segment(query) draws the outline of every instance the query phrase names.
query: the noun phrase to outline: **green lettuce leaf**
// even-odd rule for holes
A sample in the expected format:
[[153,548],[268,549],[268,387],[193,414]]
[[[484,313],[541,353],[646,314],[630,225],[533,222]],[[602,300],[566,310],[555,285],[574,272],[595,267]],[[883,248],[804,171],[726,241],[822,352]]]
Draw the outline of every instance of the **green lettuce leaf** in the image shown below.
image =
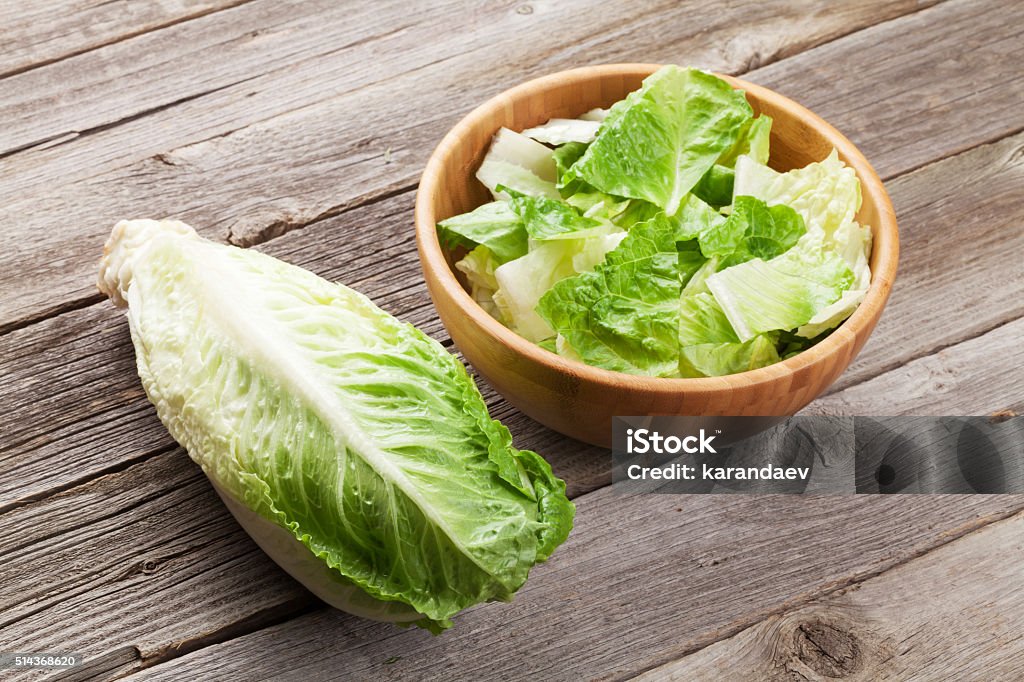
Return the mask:
[[489,314],[504,323],[499,310],[493,299],[498,287],[495,271],[501,263],[486,246],[480,245],[471,250],[465,257],[455,263],[455,268],[465,274],[467,280],[470,285],[470,293],[474,300]]
[[506,201],[495,201],[481,206],[472,211],[449,218],[438,223],[438,230],[441,240],[451,248],[462,246],[471,249],[478,245],[486,246],[500,264],[520,257],[527,252],[528,233],[521,218]]
[[721,307],[740,341],[747,341],[759,334],[770,331],[794,329],[809,322],[819,311],[838,300],[855,278],[842,258],[830,252],[810,252],[794,247],[785,253],[770,260],[756,258],[712,274],[706,280],[707,286]]
[[742,156],[737,160],[734,196],[752,196],[764,201],[769,205],[784,204],[796,210],[803,218],[809,231],[818,231],[827,239],[831,239],[837,229],[846,222],[852,221],[861,203],[860,185],[854,171],[839,160],[834,149],[825,160],[783,173],[779,173],[747,156]]
[[803,219],[790,207],[780,204],[769,207],[761,200],[746,195],[735,198],[729,218],[702,231],[699,237],[701,251],[707,257],[720,257],[719,270],[756,258],[768,260],[784,253],[794,246],[806,231]]
[[633,227],[626,237],[593,271],[560,281],[540,299],[537,311],[587,364],[621,372],[659,376],[678,376],[678,344],[679,296],[681,285],[680,258],[677,242],[678,225],[663,215]]
[[[505,189],[511,196],[510,207],[520,218],[530,238],[538,240],[564,239],[581,237],[583,233],[603,226],[601,221],[581,215],[577,210],[567,203],[543,197],[533,197],[521,194],[510,189]],[[500,184],[498,189],[504,189]]]
[[597,137],[567,173],[563,181],[579,178],[601,191],[617,196],[644,200],[656,205],[670,215],[674,215],[684,197],[714,164],[721,154],[733,146],[752,111],[743,94],[715,76],[693,69],[665,66],[644,80],[642,87],[614,105],[599,130]]
[[715,298],[709,293],[699,293],[692,295],[684,295],[680,300],[680,325],[679,332],[680,354],[680,376],[687,377],[720,376],[756,369],[780,361],[776,348],[776,338],[771,334],[760,334],[742,343]]
[[362,294],[260,253],[209,242],[178,222],[126,221],[115,227],[102,267],[100,287],[116,301],[126,304],[141,380],[163,423],[232,503],[242,505],[290,536],[286,554],[304,552],[327,568],[324,574],[356,591],[385,619],[412,619],[433,630],[448,626],[455,613],[478,602],[511,599],[534,564],[547,558],[572,527],[573,507],[546,462],[534,453],[513,448],[508,430],[489,417],[485,403],[461,363],[434,340],[376,307]]
[[554,336],[555,332],[545,319],[540,316],[536,309],[541,297],[559,281],[590,270],[603,260],[606,254],[617,246],[626,235],[621,232],[606,234],[601,234],[581,239],[569,239],[538,241],[527,255],[504,264],[494,271],[500,288],[493,297],[502,317],[513,331],[535,343]]

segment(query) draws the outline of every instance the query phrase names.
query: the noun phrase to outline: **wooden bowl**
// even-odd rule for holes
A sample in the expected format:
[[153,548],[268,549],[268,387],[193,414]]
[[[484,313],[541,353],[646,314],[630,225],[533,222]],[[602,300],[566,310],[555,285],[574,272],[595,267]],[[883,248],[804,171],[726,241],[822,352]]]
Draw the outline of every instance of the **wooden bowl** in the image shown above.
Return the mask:
[[744,91],[754,111],[773,117],[770,166],[783,171],[824,159],[834,146],[842,160],[856,171],[861,183],[863,200],[857,219],[873,231],[872,280],[867,296],[852,316],[823,341],[794,357],[768,367],[716,378],[659,378],[635,376],[588,366],[551,353],[515,334],[485,312],[465,290],[452,269],[451,255],[438,242],[436,222],[472,209],[492,199],[474,175],[496,131],[503,126],[518,131],[541,124],[553,117],[572,118],[596,107],[607,107],[641,86],[642,80],[660,66],[653,64],[619,64],[575,69],[532,80],[498,95],[475,109],[449,132],[431,155],[419,184],[415,212],[418,249],[428,288],[442,321],[460,351],[476,370],[513,405],[542,424],[587,443],[610,446],[613,415],[746,415],[777,416],[793,414],[822,393],[842,373],[864,345],[879,318],[890,293],[898,262],[898,231],[892,204],[876,172],[850,141],[811,111],[768,89],[726,75],[721,77]]

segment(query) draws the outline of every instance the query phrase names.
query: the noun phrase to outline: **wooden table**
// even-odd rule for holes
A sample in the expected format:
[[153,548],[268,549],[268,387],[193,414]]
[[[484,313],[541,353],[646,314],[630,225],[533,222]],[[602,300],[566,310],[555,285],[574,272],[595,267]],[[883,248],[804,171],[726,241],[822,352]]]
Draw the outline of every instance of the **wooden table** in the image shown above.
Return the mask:
[[[322,605],[269,561],[228,515],[201,473],[163,429],[139,386],[126,321],[93,287],[97,258],[113,222],[124,217],[179,217],[213,238],[257,248],[360,289],[395,314],[446,340],[424,289],[414,250],[411,209],[418,175],[431,149],[458,119],[486,97],[531,77],[587,63],[643,61],[701,65],[775,88],[821,114],[858,144],[886,180],[900,219],[903,247],[900,277],[883,320],[860,358],[809,414],[983,414],[1024,408],[1024,68],[1024,3],[1005,0],[933,2],[666,2],[589,4],[580,0],[423,4],[280,0],[2,1],[0,15],[0,651],[79,652],[89,660],[66,679],[620,679],[1024,679],[1024,496],[823,497],[615,495],[608,486],[609,455],[541,428],[487,392],[494,414],[509,424],[518,445],[543,452],[578,503],[577,529],[549,563],[538,567],[513,603],[473,607],[442,637],[353,618]],[[48,679],[58,671],[35,671],[12,679]]]

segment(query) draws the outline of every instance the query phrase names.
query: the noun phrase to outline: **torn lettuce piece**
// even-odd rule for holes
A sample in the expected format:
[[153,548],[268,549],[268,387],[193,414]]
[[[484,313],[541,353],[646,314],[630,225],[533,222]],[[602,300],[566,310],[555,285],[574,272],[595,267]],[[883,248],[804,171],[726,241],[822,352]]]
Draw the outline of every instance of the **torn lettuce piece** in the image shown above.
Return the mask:
[[578,192],[568,197],[565,202],[583,213],[586,217],[604,221],[614,222],[628,207],[632,200],[626,199],[621,199],[599,192]]
[[481,245],[471,250],[464,258],[455,263],[455,268],[465,274],[467,280],[470,285],[470,295],[488,314],[505,323],[497,306],[494,302],[494,295],[499,287],[494,272],[501,262],[487,246]]
[[603,122],[607,117],[610,110],[606,108],[596,108],[586,112],[579,117],[580,120]]
[[555,164],[556,172],[556,187],[562,197],[569,198],[581,192],[587,192],[596,193],[597,191],[579,178],[569,174],[569,170],[586,151],[588,144],[576,142],[570,142],[559,147],[552,152],[552,158]]
[[644,223],[635,225],[621,243],[592,271],[560,281],[540,299],[537,311],[553,330],[563,337],[586,364],[625,373],[666,377],[678,375],[678,299],[681,285],[680,258],[676,245],[677,224],[662,215]]
[[784,204],[796,210],[803,218],[809,231],[820,231],[829,242],[838,228],[847,222],[853,221],[861,203],[860,185],[854,170],[844,164],[834,149],[825,160],[783,173],[779,173],[747,156],[742,156],[737,160],[734,196],[752,196],[762,200],[769,205]]
[[679,337],[680,351],[680,375],[684,377],[719,376],[756,369],[779,361],[774,333],[760,334],[742,343],[715,298],[709,292],[681,296]]
[[604,225],[601,221],[581,215],[574,207],[564,202],[542,197],[531,197],[499,185],[499,190],[507,192],[512,197],[509,203],[510,208],[521,220],[530,239],[541,240],[576,238],[592,236],[589,232]]
[[677,237],[679,241],[698,238],[702,235],[713,231],[726,222],[726,218],[694,194],[688,194],[682,201],[678,211],[672,218],[678,225]]
[[536,141],[553,146],[562,145],[568,143],[590,143],[595,137],[601,122],[581,119],[574,119],[552,118],[542,125],[524,130],[522,134]]
[[769,157],[770,134],[773,121],[768,115],[761,115],[746,122],[737,138],[736,143],[719,157],[716,164],[729,168],[735,168],[738,159],[742,156],[747,157],[756,163],[763,165],[767,164]]
[[497,190],[499,184],[531,196],[546,196],[557,200],[560,196],[554,184],[557,178],[555,165],[550,148],[521,134],[502,127],[495,136],[489,149],[476,174],[477,179],[490,190],[495,199],[509,199],[508,195]]
[[438,223],[438,230],[441,240],[450,248],[462,246],[470,249],[478,245],[486,246],[494,257],[501,263],[519,258],[527,252],[528,235],[522,220],[506,201],[495,201],[481,206],[472,211],[449,218]]
[[701,251],[707,257],[719,257],[719,269],[724,269],[755,258],[769,260],[784,253],[794,246],[806,232],[804,221],[798,213],[788,206],[780,204],[769,207],[761,200],[747,196],[740,196],[735,199],[728,219],[703,230],[699,237]]
[[757,258],[715,273],[707,278],[706,283],[741,341],[746,341],[761,333],[770,331],[794,329],[809,322],[818,312],[839,299],[842,294],[853,283],[853,274],[842,258],[830,252],[808,252],[796,247],[768,261]]
[[730,205],[734,194],[735,164],[740,156],[746,156],[760,164],[766,164],[769,156],[769,144],[772,119],[764,114],[748,121],[743,127],[734,146],[723,153],[693,189],[693,193],[712,206],[719,208]]
[[499,287],[493,299],[501,315],[511,329],[528,340],[535,343],[554,336],[556,331],[536,312],[537,305],[542,296],[559,281],[590,270],[603,260],[608,252],[614,249],[626,235],[622,231],[580,239],[569,239],[538,241],[527,255],[499,266],[494,272]]
[[711,167],[722,153],[732,147],[752,112],[744,94],[717,77],[695,69],[665,66],[644,80],[642,87],[614,105],[587,150],[565,175],[564,182],[577,178],[600,190],[613,195],[650,201],[670,215],[675,214],[684,197]]
[[870,286],[871,275],[868,260],[871,247],[871,233],[869,229],[851,220],[839,227],[833,235],[832,247],[845,261],[853,273],[854,280],[849,289],[843,293],[840,299],[819,311],[805,324],[795,331],[799,337],[814,338],[837,326],[850,316],[863,300]]

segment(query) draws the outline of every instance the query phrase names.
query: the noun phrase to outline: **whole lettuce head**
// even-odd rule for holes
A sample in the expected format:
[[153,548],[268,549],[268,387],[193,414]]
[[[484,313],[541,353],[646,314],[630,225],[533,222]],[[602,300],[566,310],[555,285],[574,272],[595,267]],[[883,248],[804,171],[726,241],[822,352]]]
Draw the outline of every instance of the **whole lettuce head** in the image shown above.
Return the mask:
[[461,363],[440,345],[415,328],[383,312],[361,294],[263,254],[206,241],[180,221],[124,221],[115,226],[101,267],[100,288],[119,304],[126,304],[140,378],[163,423],[206,473],[240,521],[284,568],[333,605],[370,618],[418,624],[436,632],[451,625],[450,617],[476,602],[511,599],[535,563],[545,560],[570,532],[574,509],[548,465],[538,454],[513,448],[508,430],[489,416],[483,400]]

